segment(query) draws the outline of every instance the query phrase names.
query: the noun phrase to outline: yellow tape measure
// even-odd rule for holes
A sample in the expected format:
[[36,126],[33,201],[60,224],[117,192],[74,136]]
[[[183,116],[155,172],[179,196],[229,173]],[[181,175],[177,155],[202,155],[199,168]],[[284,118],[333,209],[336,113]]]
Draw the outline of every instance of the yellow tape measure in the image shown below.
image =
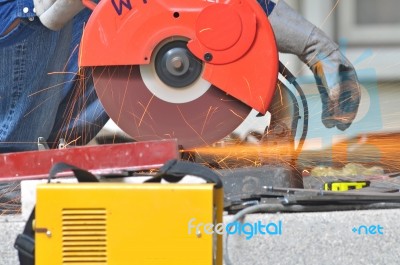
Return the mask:
[[369,186],[370,185],[370,181],[344,181],[338,180],[340,181],[335,181],[324,183],[324,190],[329,191],[345,191],[357,189],[361,189]]

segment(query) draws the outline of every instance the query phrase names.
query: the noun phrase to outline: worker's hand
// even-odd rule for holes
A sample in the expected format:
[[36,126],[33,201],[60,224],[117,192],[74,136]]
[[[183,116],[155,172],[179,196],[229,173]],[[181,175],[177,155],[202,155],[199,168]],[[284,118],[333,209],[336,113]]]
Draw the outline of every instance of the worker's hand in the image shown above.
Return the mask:
[[352,65],[340,51],[338,45],[331,40],[327,35],[304,18],[292,9],[282,0],[278,2],[269,18],[274,31],[279,51],[297,55],[302,61],[308,65],[314,74],[322,100],[322,122],[328,128],[336,127],[341,130],[347,129],[351,124],[357,113],[360,101],[360,88],[356,73]]
[[322,123],[328,128],[336,127],[341,130],[345,130],[350,126],[356,115],[360,101],[360,89],[355,71],[350,63],[338,52],[318,62],[311,67],[316,79],[322,102]]

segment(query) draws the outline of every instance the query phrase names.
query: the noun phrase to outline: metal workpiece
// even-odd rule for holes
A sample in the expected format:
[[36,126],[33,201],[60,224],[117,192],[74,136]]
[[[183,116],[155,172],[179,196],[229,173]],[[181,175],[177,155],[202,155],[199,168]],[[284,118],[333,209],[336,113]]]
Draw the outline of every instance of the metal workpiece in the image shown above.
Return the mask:
[[151,169],[162,165],[168,160],[173,159],[178,157],[178,148],[176,140],[165,140],[161,141],[143,142],[121,144],[90,146],[75,148],[68,148],[25,152],[0,154],[0,166],[2,169],[0,173],[0,181],[7,181],[11,180],[18,181],[25,179],[30,179],[47,178],[50,168],[55,164],[59,162],[66,162],[85,169],[100,172],[127,169],[137,170],[142,169]]

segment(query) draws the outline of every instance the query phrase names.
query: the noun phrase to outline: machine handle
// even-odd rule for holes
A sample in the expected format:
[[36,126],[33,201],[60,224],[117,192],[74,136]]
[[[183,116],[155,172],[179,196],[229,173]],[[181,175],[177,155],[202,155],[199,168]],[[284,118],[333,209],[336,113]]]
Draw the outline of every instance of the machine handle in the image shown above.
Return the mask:
[[90,172],[72,165],[65,163],[61,162],[56,164],[51,168],[48,179],[49,184],[51,180],[55,178],[57,174],[67,171],[72,171],[79,182],[99,182],[99,180],[91,173]]
[[209,183],[215,183],[215,188],[222,188],[223,184],[218,174],[206,167],[194,163],[183,161],[179,161],[175,159],[167,161],[160,169],[159,172],[155,177],[148,180],[147,179],[146,183],[160,182],[162,178],[169,182],[178,182],[187,175],[199,177],[205,180]]
[[86,7],[92,10],[93,11],[97,5],[97,3],[96,3],[91,0],[82,0],[82,4]]

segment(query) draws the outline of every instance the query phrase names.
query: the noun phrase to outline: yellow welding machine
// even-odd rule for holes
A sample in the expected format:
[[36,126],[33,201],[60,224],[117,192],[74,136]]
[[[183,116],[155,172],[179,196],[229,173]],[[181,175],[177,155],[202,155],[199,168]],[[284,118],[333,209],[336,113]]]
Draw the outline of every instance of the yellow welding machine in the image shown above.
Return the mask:
[[147,265],[153,264],[184,265],[193,265],[222,264],[222,236],[217,233],[206,233],[191,231],[189,221],[195,218],[196,223],[210,224],[222,223],[223,201],[223,188],[216,188],[214,184],[171,184],[149,183],[140,184],[118,183],[83,183],[69,184],[52,183],[38,185],[37,192],[36,217],[33,224],[35,233],[35,265],[56,265],[60,264],[73,265],[130,265],[134,264]]

